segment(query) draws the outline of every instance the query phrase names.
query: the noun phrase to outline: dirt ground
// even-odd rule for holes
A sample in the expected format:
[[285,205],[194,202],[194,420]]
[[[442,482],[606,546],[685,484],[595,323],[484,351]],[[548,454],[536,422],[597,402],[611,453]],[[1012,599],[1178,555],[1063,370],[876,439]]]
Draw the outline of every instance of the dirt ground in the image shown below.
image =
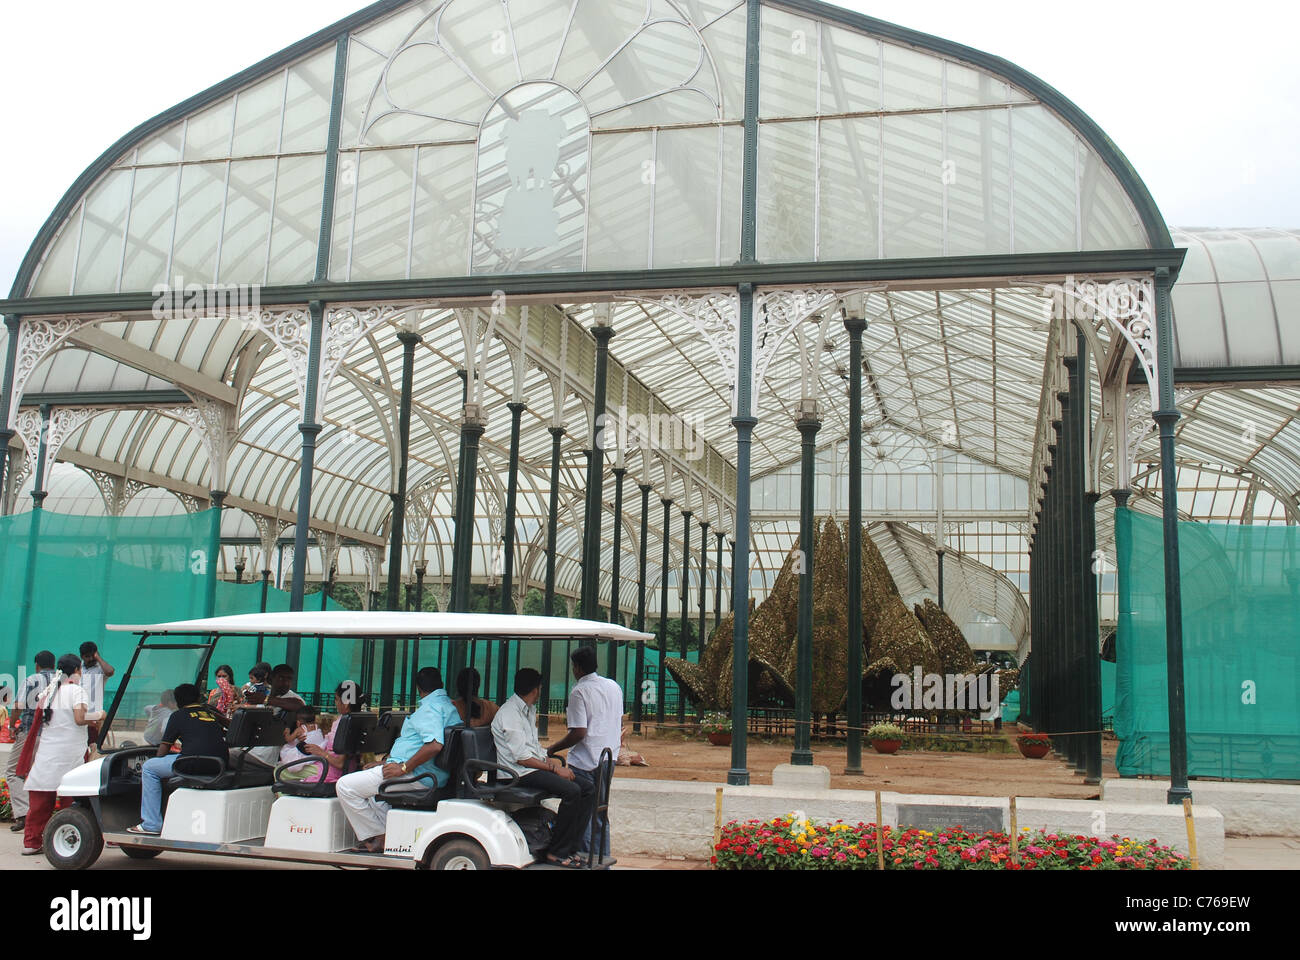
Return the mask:
[[[846,748],[842,745],[813,742],[814,762],[830,769],[832,789],[878,789],[909,794],[1041,797],[1071,799],[1098,799],[1100,787],[1087,785],[1066,763],[1051,756],[1040,760],[1028,760],[1017,753],[999,754],[953,753],[909,751],[890,756],[876,754],[868,742],[863,744],[863,776],[845,776]],[[618,767],[616,777],[725,783],[731,760],[731,748],[713,746],[703,739],[689,740],[672,734],[662,739],[651,736],[627,736],[629,750],[644,755],[649,767]],[[748,766],[753,784],[770,784],[773,768],[790,760],[791,741],[766,742],[751,734],[748,744]],[[1116,741],[1103,741],[1103,777],[1117,777],[1114,762]]]

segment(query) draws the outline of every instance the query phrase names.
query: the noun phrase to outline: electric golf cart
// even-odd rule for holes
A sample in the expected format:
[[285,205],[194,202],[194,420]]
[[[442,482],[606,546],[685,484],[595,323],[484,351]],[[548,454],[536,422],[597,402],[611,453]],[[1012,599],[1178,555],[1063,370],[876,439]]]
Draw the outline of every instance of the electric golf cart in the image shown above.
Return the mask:
[[[647,640],[652,638],[613,624],[557,618],[472,614],[331,611],[246,615],[149,626],[107,628],[140,635],[138,645],[119,685],[100,734],[100,756],[65,775],[57,794],[67,805],[53,816],[44,835],[46,859],[57,869],[85,869],[97,861],[107,843],[133,859],[151,859],[166,851],[322,864],[343,868],[438,869],[542,868],[554,820],[553,803],[498,764],[490,727],[448,727],[436,763],[450,775],[442,789],[426,774],[395,778],[384,783],[378,798],[390,803],[384,854],[350,852],[357,842],[320,759],[312,757],[273,767],[257,762],[253,750],[284,745],[284,722],[270,707],[242,707],[234,712],[227,733],[227,756],[179,758],[164,788],[164,823],[159,837],[126,832],[140,820],[141,766],[158,752],[142,719],[165,693],[181,683],[203,681],[222,638],[261,636],[386,639],[457,642],[503,640],[539,643]],[[361,768],[363,755],[384,756],[399,735],[406,713],[350,712],[338,717],[333,750],[345,758],[344,773]],[[606,749],[598,772],[593,827],[607,807],[614,757]],[[614,861],[592,855],[587,866],[607,869]]]

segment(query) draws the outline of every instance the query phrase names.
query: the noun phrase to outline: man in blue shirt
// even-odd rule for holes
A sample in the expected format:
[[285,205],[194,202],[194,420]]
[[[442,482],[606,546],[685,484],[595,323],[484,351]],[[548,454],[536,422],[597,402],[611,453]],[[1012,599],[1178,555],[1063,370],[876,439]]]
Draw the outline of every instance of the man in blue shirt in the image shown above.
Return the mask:
[[440,671],[436,668],[423,668],[416,674],[416,686],[421,696],[420,706],[406,721],[387,758],[382,762],[339,779],[336,784],[336,794],[358,840],[357,852],[383,853],[386,820],[390,805],[376,798],[380,788],[385,781],[412,775],[420,776],[421,780],[398,789],[426,790],[433,781],[440,788],[448,784],[449,774],[435,765],[435,759],[441,750],[445,729],[461,723],[458,712],[444,689]]

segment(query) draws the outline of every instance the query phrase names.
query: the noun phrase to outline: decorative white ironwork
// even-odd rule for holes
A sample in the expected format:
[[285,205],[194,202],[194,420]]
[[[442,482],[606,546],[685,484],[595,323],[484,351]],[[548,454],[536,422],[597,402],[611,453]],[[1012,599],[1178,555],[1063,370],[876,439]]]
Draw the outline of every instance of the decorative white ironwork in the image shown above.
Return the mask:
[[[1126,487],[1136,473],[1139,448],[1147,440],[1157,432],[1157,426],[1152,416],[1153,411],[1142,402],[1142,393],[1130,392],[1126,395],[1125,417],[1127,429],[1127,455],[1130,474],[1124,479]],[[1175,407],[1180,408],[1205,391],[1187,387],[1180,387],[1175,389]]]
[[59,451],[71,434],[77,430],[96,415],[111,411],[101,408],[77,407],[57,407],[50,410],[48,426],[38,410],[30,409],[21,410],[17,418],[16,431],[23,441],[25,449],[25,470],[22,476],[23,481],[35,475],[42,439],[45,443],[46,481],[49,467],[56,462]]
[[1052,317],[1058,320],[1090,323],[1097,319],[1105,320],[1128,342],[1147,379],[1150,396],[1150,413],[1159,412],[1159,393],[1156,318],[1156,296],[1154,279],[1148,278],[1128,278],[1106,281],[1087,279],[1079,280],[1069,275],[1062,284],[1048,284],[1043,287],[1044,293],[1052,298]]
[[775,358],[782,344],[800,325],[830,309],[841,299],[841,295],[831,290],[802,289],[798,290],[769,290],[756,293],[754,315],[753,402],[756,410],[768,367]]
[[226,490],[228,459],[237,439],[237,412],[234,407],[222,402],[195,395],[193,405],[166,409],[163,413],[190,426],[196,435],[209,459],[211,490]]
[[[335,305],[326,309],[323,322],[320,368],[317,395],[317,416],[323,410],[331,387],[345,359],[359,341],[376,329],[409,313],[435,309],[435,302],[409,305],[376,304],[372,305]],[[282,354],[294,375],[299,396],[299,410],[306,410],[308,369],[311,349],[311,316],[307,309],[296,308],[282,311],[263,311],[246,319],[248,323],[268,337]]]
[[179,499],[189,515],[201,512],[208,508],[207,502],[194,495],[186,493],[181,493],[173,491],[174,495]]
[[73,317],[56,318],[25,318],[20,322],[13,386],[10,398],[10,429],[18,428],[19,404],[27,382],[40,364],[53,352],[59,348],[74,334],[91,321]]
[[331,572],[337,563],[341,548],[341,539],[337,534],[320,531],[315,531],[322,564],[322,581],[329,581]]
[[636,302],[664,309],[690,323],[713,352],[722,370],[732,396],[733,416],[736,412],[736,386],[738,381],[740,297],[734,290],[696,294],[675,293],[656,298],[633,296],[622,299],[631,302]]
[[363,548],[363,554],[368,591],[378,591],[381,578],[383,558],[379,547],[367,546]]
[[262,571],[273,571],[272,560],[278,541],[286,526],[281,521],[258,514],[249,514],[258,532],[262,557]]
[[90,468],[83,468],[83,472],[87,474],[95,484],[104,502],[108,516],[119,517],[123,515],[126,507],[134,497],[151,486],[139,480],[132,480]]

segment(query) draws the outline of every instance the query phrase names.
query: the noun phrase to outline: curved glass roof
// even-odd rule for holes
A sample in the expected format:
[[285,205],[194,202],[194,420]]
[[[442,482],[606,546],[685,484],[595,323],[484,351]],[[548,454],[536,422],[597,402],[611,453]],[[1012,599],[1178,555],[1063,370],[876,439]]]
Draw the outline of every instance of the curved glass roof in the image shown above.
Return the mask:
[[[425,0],[377,5],[374,19],[350,30],[342,57],[330,41],[284,64],[277,60],[235,89],[201,96],[199,107],[160,118],[92,171],[89,188],[66,199],[45,242],[29,256],[19,295],[56,296],[144,291],[168,282],[291,285],[315,280],[330,161],[336,163],[327,278],[344,282],[507,274],[722,266],[736,262],[740,249],[746,3],[722,0]],[[964,48],[925,49],[926,38],[820,4],[762,6],[758,191],[758,257],[772,263],[1135,249],[1151,245],[1136,204],[1150,201],[1138,183],[1127,191],[1116,171],[1132,172],[1063,117],[1059,96],[1028,76]],[[335,91],[342,97],[337,134],[330,127]]]

